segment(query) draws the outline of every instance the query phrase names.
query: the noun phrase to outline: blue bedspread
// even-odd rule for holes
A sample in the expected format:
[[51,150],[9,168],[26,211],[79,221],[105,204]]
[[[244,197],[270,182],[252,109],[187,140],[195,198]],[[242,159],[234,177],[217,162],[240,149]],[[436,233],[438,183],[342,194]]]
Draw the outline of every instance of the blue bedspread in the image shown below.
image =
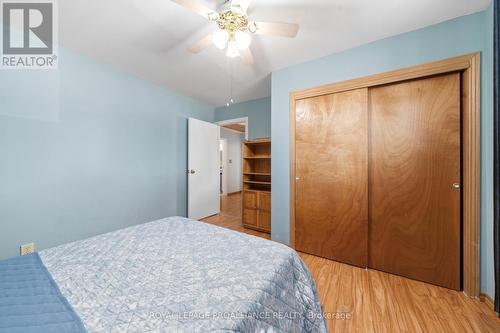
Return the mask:
[[14,333],[21,332],[25,333],[36,332],[52,333],[65,332],[86,332],[81,320],[67,301],[43,264],[38,253],[28,255],[0,261],[0,333]]
[[153,222],[139,225],[41,251],[40,257],[62,292],[82,320],[87,330],[93,333],[119,332],[124,333],[148,332],[175,333],[235,332],[254,333],[327,333],[319,298],[312,276],[296,252],[285,245],[196,221],[178,217],[171,217]]

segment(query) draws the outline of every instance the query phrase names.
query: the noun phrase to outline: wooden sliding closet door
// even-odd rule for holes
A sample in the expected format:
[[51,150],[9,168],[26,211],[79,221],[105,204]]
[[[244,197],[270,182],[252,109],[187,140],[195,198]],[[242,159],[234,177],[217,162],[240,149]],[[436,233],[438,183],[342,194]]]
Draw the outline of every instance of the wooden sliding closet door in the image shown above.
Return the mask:
[[340,261],[359,266],[366,267],[367,263],[368,211],[368,131],[368,92],[365,88],[356,90],[300,100],[296,102],[296,158],[295,162],[296,174],[296,250]]
[[460,250],[461,210],[461,166],[460,73],[443,75],[372,88],[369,92],[371,120],[370,195],[369,266],[376,269],[459,290],[461,266]]

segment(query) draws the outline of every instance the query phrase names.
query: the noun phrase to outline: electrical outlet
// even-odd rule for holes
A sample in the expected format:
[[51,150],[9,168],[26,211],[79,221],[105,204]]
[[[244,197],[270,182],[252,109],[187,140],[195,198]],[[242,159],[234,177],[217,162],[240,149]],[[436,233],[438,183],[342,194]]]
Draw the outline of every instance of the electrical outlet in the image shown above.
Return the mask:
[[20,254],[21,256],[29,254],[34,252],[35,247],[34,243],[31,243],[27,244],[21,245],[20,250]]

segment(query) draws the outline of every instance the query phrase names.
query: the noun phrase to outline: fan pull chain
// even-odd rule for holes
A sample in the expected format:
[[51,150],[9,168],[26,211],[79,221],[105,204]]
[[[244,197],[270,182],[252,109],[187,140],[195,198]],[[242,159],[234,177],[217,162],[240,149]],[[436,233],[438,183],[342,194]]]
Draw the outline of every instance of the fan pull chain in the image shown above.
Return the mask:
[[229,92],[230,98],[226,105],[228,107],[232,104],[234,104],[233,93],[233,84],[232,63],[230,58],[228,58],[229,70]]

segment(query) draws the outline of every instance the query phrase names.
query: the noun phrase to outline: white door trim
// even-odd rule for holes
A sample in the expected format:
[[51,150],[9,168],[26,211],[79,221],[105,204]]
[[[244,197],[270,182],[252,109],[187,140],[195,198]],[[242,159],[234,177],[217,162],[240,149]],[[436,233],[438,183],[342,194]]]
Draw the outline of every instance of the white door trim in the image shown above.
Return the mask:
[[[240,117],[242,118],[238,118],[221,121],[214,123],[222,127],[223,126],[227,125],[236,124],[244,122],[245,124],[245,140],[249,140],[248,139],[249,126],[248,117]],[[226,128],[224,129],[228,130],[233,131],[230,129]]]
[[226,196],[228,192],[227,188],[228,188],[227,184],[228,178],[227,176],[228,170],[227,156],[228,150],[227,152],[228,146],[227,139],[220,139],[220,141],[223,147],[222,156],[222,194]]

